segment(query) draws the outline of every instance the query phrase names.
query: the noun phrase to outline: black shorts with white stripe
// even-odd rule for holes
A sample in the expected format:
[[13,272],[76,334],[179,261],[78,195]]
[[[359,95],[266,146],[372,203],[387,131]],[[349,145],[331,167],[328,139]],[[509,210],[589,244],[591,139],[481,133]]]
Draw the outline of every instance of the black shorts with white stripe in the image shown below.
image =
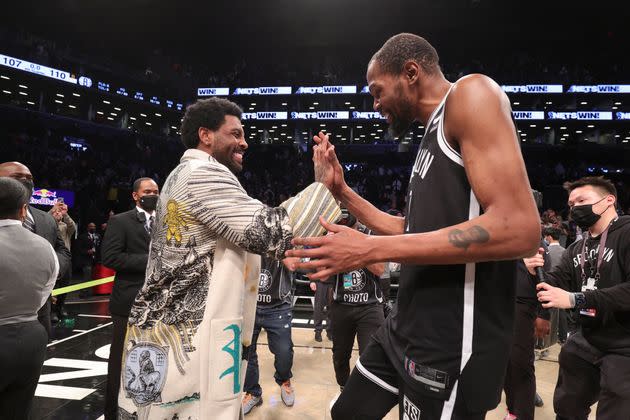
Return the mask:
[[399,405],[399,420],[481,420],[485,418],[486,412],[469,413],[460,393],[456,389],[449,400],[434,399],[414,392],[405,385],[380,344],[372,340],[360,357],[343,391],[332,408],[331,415],[333,420],[363,420],[382,419],[394,406]]

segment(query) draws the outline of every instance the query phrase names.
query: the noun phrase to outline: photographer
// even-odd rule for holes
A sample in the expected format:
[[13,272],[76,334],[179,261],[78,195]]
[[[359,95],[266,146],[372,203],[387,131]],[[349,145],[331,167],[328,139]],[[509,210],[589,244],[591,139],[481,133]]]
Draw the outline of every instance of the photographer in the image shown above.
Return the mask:
[[[630,407],[630,346],[630,216],[619,217],[615,209],[617,194],[615,186],[608,180],[598,177],[588,177],[564,185],[569,192],[570,217],[584,230],[584,238],[569,246],[557,267],[547,274],[547,282],[538,285],[538,298],[545,308],[576,309],[579,329],[569,337],[559,356],[559,376],[554,396],[554,408],[558,419],[587,419],[592,404],[598,401],[597,416],[598,420],[627,418]],[[524,260],[531,275],[545,263],[541,254]]]
[[[355,270],[334,276],[333,301],[330,306],[330,314],[333,336],[333,362],[336,380],[342,391],[350,375],[350,361],[353,347],[356,337],[359,347],[359,355],[363,352],[372,336],[384,321],[384,313],[382,308],[383,298],[379,277],[383,275],[386,263],[377,263]],[[354,216],[350,215],[345,221],[346,225],[363,233],[371,234],[370,230],[358,222]]]
[[248,353],[248,362],[243,389],[245,393],[242,403],[244,416],[249,414],[253,408],[262,404],[263,400],[262,395],[263,391],[259,381],[259,364],[257,350],[258,338],[263,328],[266,332],[269,349],[274,356],[275,381],[280,388],[280,398],[287,407],[293,406],[295,401],[294,389],[291,383],[294,351],[293,347],[291,326],[292,322],[292,302],[295,286],[295,275],[287,269],[283,262],[266,256],[262,258],[255,320],[253,334]]

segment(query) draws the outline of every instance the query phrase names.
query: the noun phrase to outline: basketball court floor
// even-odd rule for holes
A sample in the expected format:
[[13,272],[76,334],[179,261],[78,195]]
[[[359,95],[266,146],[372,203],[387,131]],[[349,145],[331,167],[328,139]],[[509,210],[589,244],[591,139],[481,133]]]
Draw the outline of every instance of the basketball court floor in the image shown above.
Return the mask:
[[[33,420],[102,420],[106,381],[107,363],[112,326],[108,311],[108,297],[96,297],[89,300],[78,300],[74,293],[69,296],[67,308],[71,316],[55,328],[54,341],[49,344],[33,407]],[[297,399],[293,408],[285,407],[280,398],[280,391],[273,378],[273,356],[269,351],[264,331],[260,336],[258,349],[260,369],[260,380],[263,391],[263,405],[255,408],[246,418],[252,420],[282,420],[286,419],[317,420],[330,419],[329,407],[339,390],[334,378],[332,363],[332,343],[325,336],[321,344],[314,340],[313,326],[310,310],[299,304],[295,309],[293,323],[294,361],[292,381]],[[547,356],[536,362],[537,387],[546,405],[536,409],[536,419],[551,420],[555,418],[552,406],[552,397],[558,371],[557,356],[560,349],[557,345],[551,348]],[[487,420],[500,420],[506,415],[504,402],[487,415]],[[386,416],[388,420],[398,419],[398,411],[396,407]],[[355,362],[358,355],[356,344],[351,364]]]

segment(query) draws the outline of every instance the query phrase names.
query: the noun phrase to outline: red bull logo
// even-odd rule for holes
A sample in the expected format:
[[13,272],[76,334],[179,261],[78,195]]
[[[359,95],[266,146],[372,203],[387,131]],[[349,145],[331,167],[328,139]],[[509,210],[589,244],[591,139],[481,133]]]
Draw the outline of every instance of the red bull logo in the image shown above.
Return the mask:
[[33,190],[33,197],[38,196],[43,199],[44,198],[52,199],[57,197],[57,193],[58,192],[45,189],[41,189],[37,190]]
[[30,204],[34,205],[53,206],[56,202],[61,200],[70,207],[72,207],[74,202],[74,193],[71,191],[62,190],[54,189],[56,190],[51,190],[44,188],[39,189],[34,189],[33,193],[30,200]]
[[30,200],[30,204],[42,205],[49,206],[53,206],[57,198],[57,191],[54,191],[46,189],[37,189],[33,191],[33,194]]

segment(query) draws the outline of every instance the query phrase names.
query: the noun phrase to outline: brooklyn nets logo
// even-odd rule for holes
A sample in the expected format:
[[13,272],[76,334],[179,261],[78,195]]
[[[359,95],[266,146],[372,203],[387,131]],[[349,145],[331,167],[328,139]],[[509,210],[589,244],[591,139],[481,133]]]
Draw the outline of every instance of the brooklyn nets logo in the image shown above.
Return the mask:
[[357,270],[343,275],[343,280],[344,290],[351,291],[355,292],[363,290],[366,283],[365,275],[362,270]]
[[271,285],[271,274],[268,270],[264,269],[262,269],[260,274],[259,283],[259,292],[263,293],[268,291],[270,289]]

